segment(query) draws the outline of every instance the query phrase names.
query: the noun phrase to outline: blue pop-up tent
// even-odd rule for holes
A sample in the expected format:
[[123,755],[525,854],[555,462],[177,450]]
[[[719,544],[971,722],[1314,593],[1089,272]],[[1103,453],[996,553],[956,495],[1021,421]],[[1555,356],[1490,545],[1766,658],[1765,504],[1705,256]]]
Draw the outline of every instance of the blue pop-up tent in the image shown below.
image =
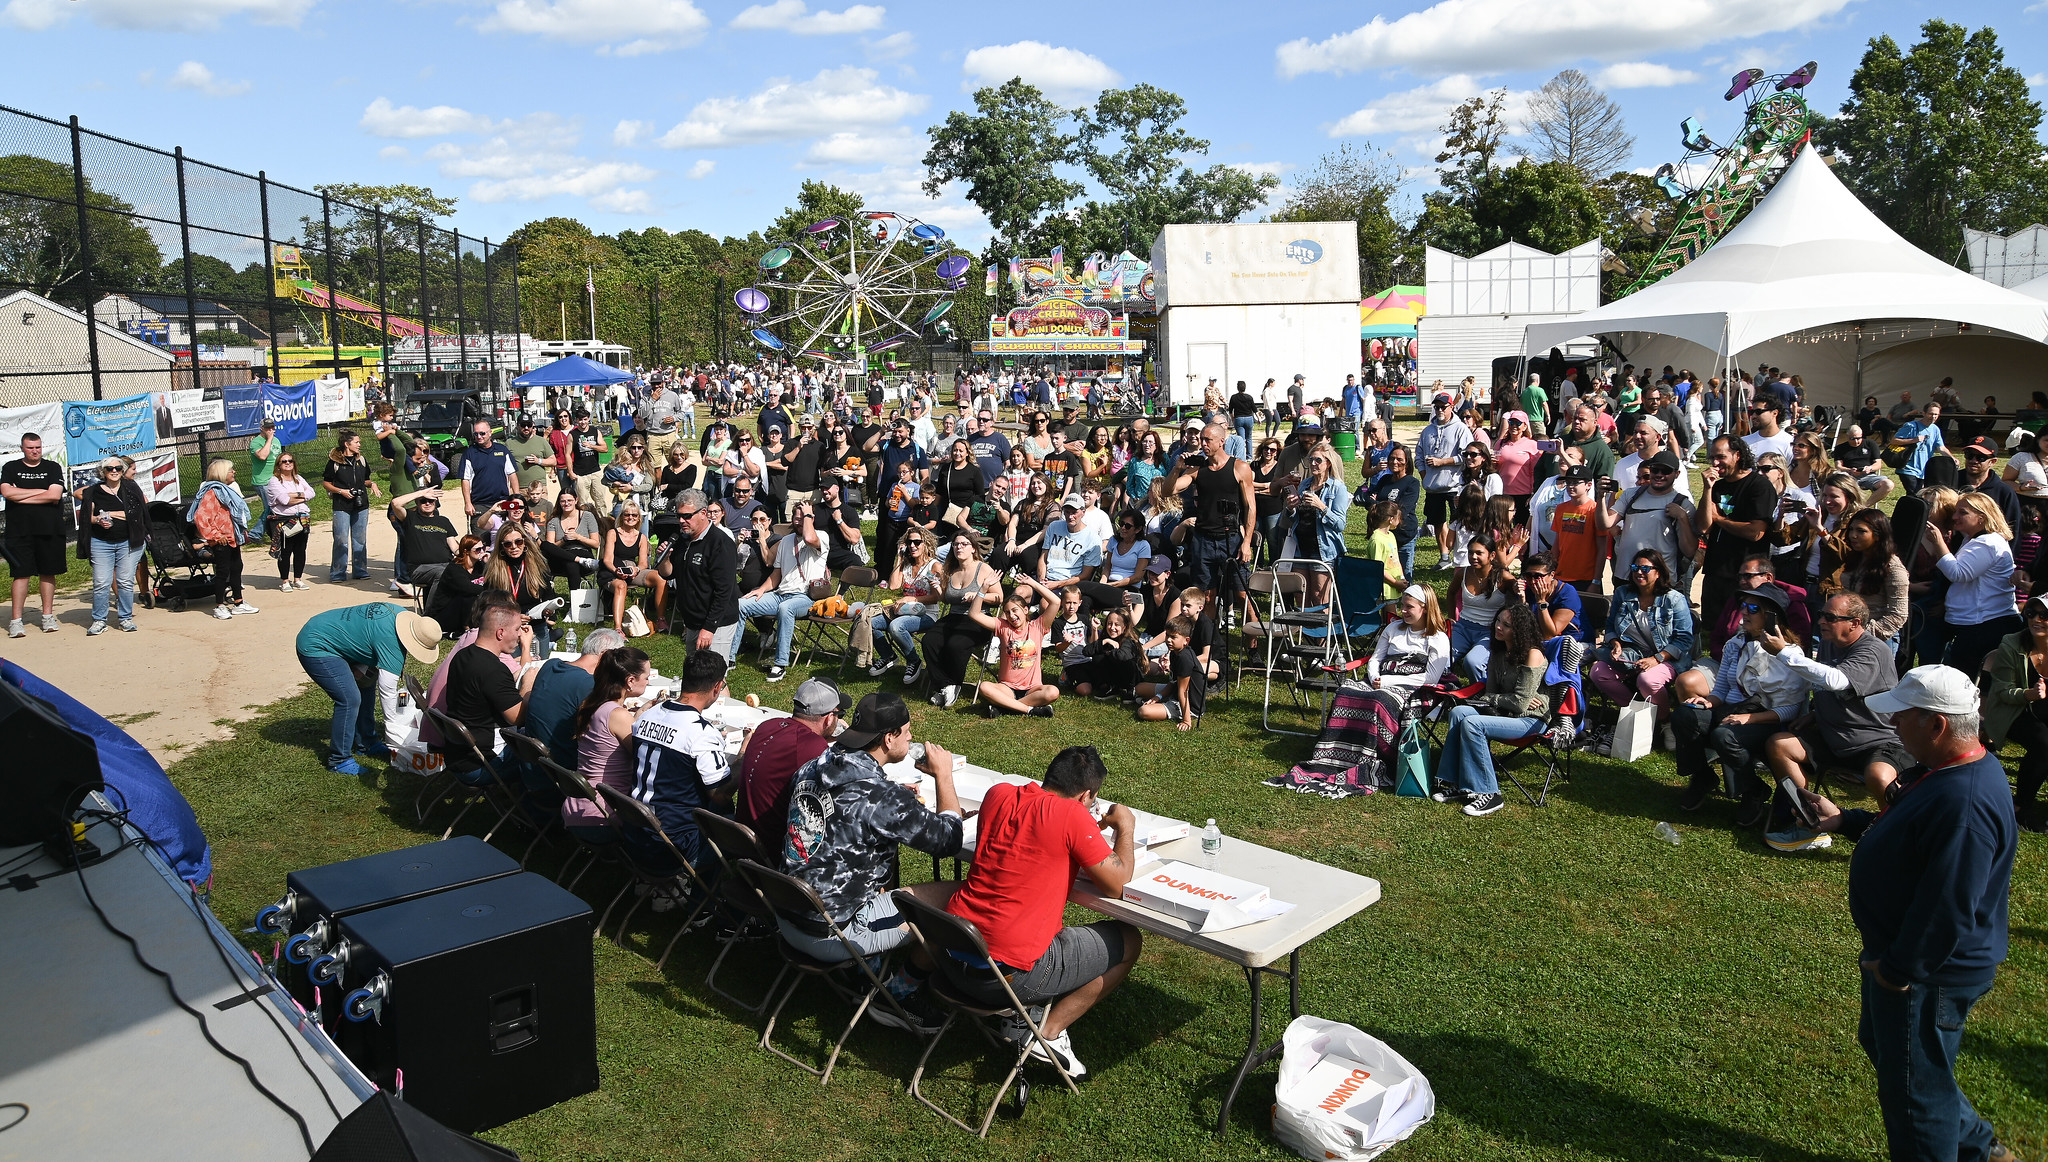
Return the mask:
[[523,388],[534,387],[601,386],[634,380],[633,374],[578,355],[569,355],[543,365],[515,379],[512,386]]

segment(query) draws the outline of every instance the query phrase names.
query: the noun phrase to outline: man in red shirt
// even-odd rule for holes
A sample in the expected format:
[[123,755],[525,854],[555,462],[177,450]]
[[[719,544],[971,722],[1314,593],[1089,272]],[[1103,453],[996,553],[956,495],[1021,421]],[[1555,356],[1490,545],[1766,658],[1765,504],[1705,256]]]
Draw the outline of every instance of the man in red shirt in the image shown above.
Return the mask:
[[[1116,920],[1062,927],[1064,909],[1074,876],[1083,869],[1105,895],[1120,897],[1135,868],[1133,852],[1134,817],[1124,805],[1111,806],[1099,825],[1092,812],[1106,770],[1094,746],[1065,748],[1050,763],[1043,784],[997,784],[980,805],[973,865],[969,875],[947,904],[947,912],[974,923],[1019,1001],[1034,1008],[1049,1006],[1041,1026],[1066,1073],[1078,1079],[1086,1069],[1073,1054],[1068,1027],[1126,979],[1142,948],[1140,931]],[[994,1006],[1008,1003],[982,966],[966,964],[940,956],[940,971],[964,991]],[[1004,1031],[1015,1042],[1031,1037],[1024,1020],[1012,1017]],[[1051,1060],[1044,1043],[1033,1043],[1032,1057]],[[1114,849],[1101,836],[1102,825],[1113,831]]]
[[825,753],[839,727],[839,716],[852,706],[851,698],[828,679],[814,678],[804,682],[796,690],[790,717],[770,720],[752,731],[738,766],[734,819],[752,830],[779,871],[787,825],[793,774],[807,763]]

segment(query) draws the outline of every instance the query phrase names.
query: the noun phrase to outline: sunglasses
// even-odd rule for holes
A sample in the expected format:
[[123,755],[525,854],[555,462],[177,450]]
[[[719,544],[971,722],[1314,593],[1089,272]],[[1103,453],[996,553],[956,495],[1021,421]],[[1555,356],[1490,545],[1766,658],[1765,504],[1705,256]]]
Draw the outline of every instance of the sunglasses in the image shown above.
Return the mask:
[[1772,574],[1760,571],[1746,571],[1737,573],[1738,579],[1763,578],[1768,578]]
[[908,539],[902,542],[905,546],[921,546],[926,543],[921,539]]
[[1538,581],[1553,576],[1545,572],[1524,572],[1524,579],[1530,581]]
[[686,512],[676,513],[679,520],[689,520],[709,510],[702,508],[699,509]]
[[[1830,623],[1852,622],[1858,619],[1851,615],[1841,615],[1825,612],[1818,614],[1819,620]],[[2038,618],[2048,619],[2048,613],[2038,613],[2031,616]]]
[[1744,602],[1742,605],[1743,610],[1750,613],[1759,613],[1763,612],[1767,609],[1773,609],[1776,607],[1754,602]]
[[499,540],[499,545],[504,548],[523,547],[526,543],[523,539],[509,538]]
[[1655,566],[1647,564],[1637,564],[1632,567],[1631,572],[1635,574],[1647,574],[1656,572],[1657,570]]

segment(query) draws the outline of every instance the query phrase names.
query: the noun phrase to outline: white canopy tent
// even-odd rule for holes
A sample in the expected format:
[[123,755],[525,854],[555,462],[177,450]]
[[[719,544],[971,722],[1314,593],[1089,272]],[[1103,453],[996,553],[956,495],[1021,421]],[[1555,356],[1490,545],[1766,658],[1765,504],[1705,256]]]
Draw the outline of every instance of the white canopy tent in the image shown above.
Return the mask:
[[2048,273],[2012,288],[2018,293],[2042,300],[2048,301]]
[[1524,351],[1535,355],[1580,335],[1606,335],[1636,365],[1690,367],[1702,373],[1768,363],[1802,375],[1813,403],[1853,407],[1865,395],[1929,386],[1944,375],[1955,376],[1962,397],[2002,396],[2008,408],[2048,384],[2048,301],[1991,284],[1911,246],[1861,204],[1811,148],[1802,149],[1775,186],[1731,232],[1684,268],[1648,288],[1584,314],[1527,327]]

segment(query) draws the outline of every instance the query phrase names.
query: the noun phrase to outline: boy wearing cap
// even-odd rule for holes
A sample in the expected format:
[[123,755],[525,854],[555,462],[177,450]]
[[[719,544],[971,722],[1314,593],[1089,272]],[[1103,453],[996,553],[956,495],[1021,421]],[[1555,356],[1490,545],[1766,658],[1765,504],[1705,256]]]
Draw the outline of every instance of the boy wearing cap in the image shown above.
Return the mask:
[[1723,766],[1723,791],[1741,800],[1735,826],[1748,828],[1762,821],[1768,811],[1769,794],[1752,770],[1765,742],[1803,712],[1810,679],[1791,663],[1805,654],[1797,643],[1780,640],[1768,648],[1766,638],[1783,638],[1783,624],[1790,597],[1775,585],[1742,591],[1742,632],[1727,640],[1710,694],[1686,697],[1673,711],[1672,723],[1677,746],[1674,765],[1689,781],[1678,802],[1682,811],[1698,811],[1714,788],[1711,760],[1718,758]]
[[1599,519],[1600,511],[1594,500],[1595,482],[1590,470],[1582,465],[1572,465],[1561,476],[1568,498],[1551,511],[1550,524],[1557,563],[1557,578],[1571,584],[1583,594],[1599,592],[1599,580],[1602,564],[1606,557],[1607,540]]
[[1881,720],[1888,720],[1905,751],[1919,764],[1899,776],[1881,812],[1843,811],[1822,796],[1803,794],[1822,831],[1839,833],[1858,843],[1849,869],[1848,904],[1860,936],[1861,1004],[1858,1039],[1872,1063],[1891,1158],[2015,1160],[1960,1090],[1953,1073],[1968,1012],[1992,985],[2008,950],[2008,901],[2017,834],[2005,768],[1980,742],[1979,694],[1969,674],[1934,664],[1911,669],[1892,689],[1869,696],[1865,705]]
[[776,843],[787,827],[792,778],[800,768],[824,754],[841,725],[840,715],[852,707],[852,699],[827,678],[812,678],[798,685],[789,717],[771,719],[750,733],[735,774],[734,819],[752,830],[779,865],[781,849]]

